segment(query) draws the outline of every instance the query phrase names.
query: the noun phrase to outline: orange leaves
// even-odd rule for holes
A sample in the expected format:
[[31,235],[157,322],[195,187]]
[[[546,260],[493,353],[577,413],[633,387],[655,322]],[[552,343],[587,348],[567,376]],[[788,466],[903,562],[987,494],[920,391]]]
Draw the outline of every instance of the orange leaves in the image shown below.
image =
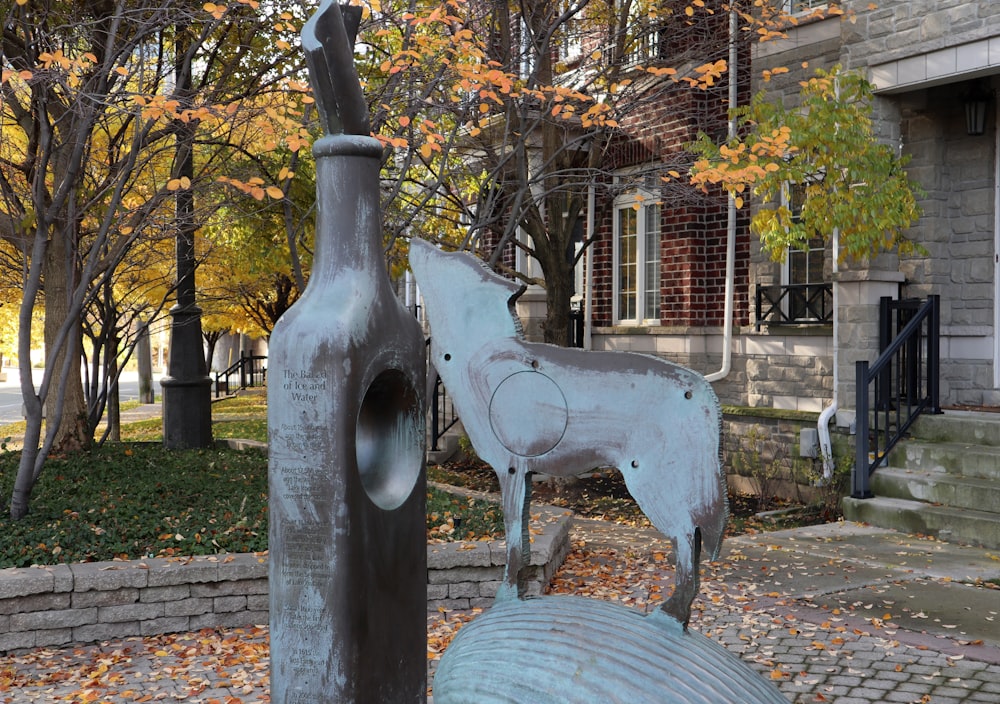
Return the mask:
[[33,73],[27,70],[17,71],[10,69],[3,69],[0,75],[0,83],[6,83],[13,78],[16,77],[23,81],[28,81],[33,77]]
[[[74,62],[64,55],[60,49],[52,53],[48,52],[41,52],[38,57],[40,63],[43,68],[48,69],[55,65],[64,69],[68,69],[72,67]],[[96,62],[96,57],[93,57],[93,53],[88,55],[93,58],[91,62]]]
[[766,69],[762,71],[762,77],[765,82],[769,82],[773,76],[788,73],[789,69],[786,67],[777,67],[771,70]]
[[[252,197],[256,200],[261,201],[266,196],[276,200],[279,200],[285,197],[284,191],[276,185],[264,186],[264,180],[258,177],[253,177],[246,181],[228,177],[218,177],[217,181],[231,186]],[[291,172],[284,168],[282,172],[288,177]]]
[[[203,630],[199,632],[148,637],[98,646],[79,646],[63,651],[40,649],[15,657],[5,656],[0,664],[0,701],[15,701],[130,702],[185,701],[221,704],[262,704],[268,700],[268,638],[266,628],[251,627],[236,629]],[[12,691],[17,695],[13,700],[4,698],[3,693]]]
[[217,4],[210,2],[208,2],[203,5],[203,9],[210,14],[216,19],[221,19],[227,10],[226,6],[221,4]]
[[721,78],[725,74],[728,69],[727,60],[721,59],[714,62],[706,63],[699,66],[694,69],[695,76],[685,77],[681,79],[693,87],[705,89],[714,86],[717,79]]

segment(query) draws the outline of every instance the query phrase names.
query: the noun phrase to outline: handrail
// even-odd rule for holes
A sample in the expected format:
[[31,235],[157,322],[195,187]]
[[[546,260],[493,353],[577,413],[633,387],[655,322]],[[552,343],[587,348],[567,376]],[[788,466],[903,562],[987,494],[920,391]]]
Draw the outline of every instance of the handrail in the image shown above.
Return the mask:
[[[440,376],[436,372],[432,365],[428,364],[429,372],[434,373],[434,381],[430,399],[431,421],[430,433],[431,437],[431,452],[440,450],[439,441],[446,432],[458,422],[458,416],[448,397],[447,391]],[[430,338],[426,338],[426,346],[430,348]]]
[[820,283],[818,284],[798,284],[766,286],[758,286],[756,292],[756,326],[758,330],[765,324],[797,324],[806,325],[829,324],[833,321],[832,283]]
[[440,450],[439,441],[458,421],[458,417],[448,395],[440,376],[436,376],[433,391],[431,410],[431,422],[432,428],[431,437],[432,441],[430,450],[435,451]]
[[251,355],[247,356],[241,355],[240,359],[234,363],[227,369],[215,374],[215,393],[216,399],[223,395],[229,396],[230,390],[230,377],[239,374],[239,390],[249,387],[262,386],[266,384],[266,363],[267,357],[263,355]]
[[[876,468],[882,464],[898,441],[922,412],[940,413],[940,352],[940,297],[932,294],[919,308],[891,342],[892,314],[897,312],[897,323],[901,323],[905,313],[912,313],[913,301],[894,301],[883,297],[880,307],[880,347],[884,348],[876,361],[870,364],[865,360],[856,361],[856,446],[855,463],[852,475],[852,497],[857,499],[872,498],[870,479]],[[870,404],[870,388],[874,382],[874,408]]]

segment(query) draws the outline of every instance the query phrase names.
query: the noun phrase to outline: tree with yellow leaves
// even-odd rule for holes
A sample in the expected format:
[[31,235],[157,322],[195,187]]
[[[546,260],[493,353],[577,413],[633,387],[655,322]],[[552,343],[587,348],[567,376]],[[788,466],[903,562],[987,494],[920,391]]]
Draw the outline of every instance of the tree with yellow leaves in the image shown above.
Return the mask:
[[[829,71],[817,70],[814,76],[802,83],[799,102],[792,110],[767,99],[762,91],[749,106],[737,110],[739,137],[717,142],[704,133],[692,147],[700,157],[692,169],[692,181],[701,187],[719,183],[734,197],[739,208],[751,194],[760,202],[750,223],[765,249],[776,259],[782,259],[789,247],[806,248],[811,239],[818,237],[828,240],[838,232],[842,254],[861,260],[893,248],[901,253],[913,252],[916,245],[905,236],[905,229],[919,218],[918,186],[908,178],[905,169],[907,158],[898,156],[893,148],[875,139],[871,114],[872,87],[860,72],[834,67]],[[794,183],[802,187],[803,197],[800,209],[794,215],[782,193]]]
[[[234,0],[229,4],[160,0],[101,0],[83,3],[72,0],[18,0],[3,7],[0,95],[0,236],[18,252],[23,265],[18,352],[27,425],[21,464],[11,500],[12,517],[24,516],[33,486],[50,451],[66,451],[88,445],[92,429],[81,381],[82,321],[97,301],[125,300],[129,293],[106,296],[119,268],[139,242],[171,241],[177,236],[176,197],[187,193],[198,207],[190,215],[195,228],[216,218],[225,204],[246,197],[224,181],[233,155],[253,155],[280,143],[294,150],[304,146],[301,113],[306,85],[295,80],[303,60],[291,44],[308,8],[279,8],[253,0]],[[44,296],[46,365],[37,381],[29,360],[31,323]],[[189,135],[194,160],[189,174],[183,167],[177,146],[179,133]],[[251,197],[282,196],[282,184],[275,180],[251,186]],[[190,90],[180,95],[177,76],[191,76]],[[43,439],[42,407],[48,409]]]
[[[779,35],[781,23],[796,21],[781,12],[782,3],[760,1],[734,4],[696,0],[528,0],[514,4],[501,0],[427,0],[391,7],[384,1],[371,6],[371,28],[361,36],[372,50],[360,59],[382,139],[395,150],[387,169],[398,168],[393,209],[406,232],[479,250],[494,266],[546,289],[547,316],[543,329],[547,341],[566,345],[575,264],[592,240],[583,234],[590,193],[613,197],[622,153],[630,150],[648,153],[646,175],[662,178],[664,199],[700,203],[704,197],[681,177],[694,161],[674,135],[679,130],[704,130],[718,136],[725,133],[729,48],[748,61],[750,42]],[[534,274],[516,267],[512,247],[538,262]],[[425,222],[406,214],[430,211],[448,222]],[[731,16],[739,28],[730,32]]]

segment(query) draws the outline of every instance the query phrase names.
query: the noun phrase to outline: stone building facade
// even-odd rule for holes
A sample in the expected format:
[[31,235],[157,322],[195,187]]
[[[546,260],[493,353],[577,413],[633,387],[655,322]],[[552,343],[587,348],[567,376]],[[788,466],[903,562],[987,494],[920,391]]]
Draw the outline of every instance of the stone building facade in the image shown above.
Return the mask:
[[[924,192],[919,201],[924,214],[907,234],[925,250],[914,256],[881,255],[871,262],[844,262],[830,279],[839,290],[838,337],[832,342],[838,366],[839,425],[848,426],[853,419],[854,363],[859,359],[874,360],[877,355],[877,305],[879,296],[923,299],[933,294],[941,295],[941,397],[943,405],[996,405],[1000,402],[998,370],[997,309],[997,168],[996,89],[1000,63],[1000,7],[991,4],[950,0],[879,2],[877,9],[862,1],[842,2],[843,16],[804,24],[789,31],[787,39],[759,46],[754,57],[754,72],[783,65],[792,69],[772,81],[768,89],[776,100],[793,101],[800,81],[818,67],[828,68],[835,64],[864,71],[877,90],[873,111],[879,137],[909,157],[908,172]],[[750,277],[758,284],[775,275],[775,266],[757,256]],[[967,109],[976,99],[986,111],[981,133],[967,125]],[[827,270],[831,269],[830,251],[826,252]]]

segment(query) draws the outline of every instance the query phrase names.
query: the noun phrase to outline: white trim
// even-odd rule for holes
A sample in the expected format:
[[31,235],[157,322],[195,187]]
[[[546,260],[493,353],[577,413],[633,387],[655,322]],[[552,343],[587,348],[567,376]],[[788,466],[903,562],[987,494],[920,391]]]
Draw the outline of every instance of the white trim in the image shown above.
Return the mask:
[[[645,298],[648,287],[645,280],[647,259],[646,258],[646,206],[660,205],[660,200],[655,196],[644,189],[636,189],[614,199],[612,210],[613,224],[612,251],[612,317],[615,324],[650,325],[660,325],[660,318],[645,318]],[[637,207],[636,211],[635,274],[635,298],[636,316],[632,318],[621,318],[620,303],[621,296],[620,267],[620,211]],[[657,291],[662,283],[662,263],[661,261],[660,277],[661,281],[657,283]],[[662,239],[662,220],[659,224],[659,232]]]
[[994,268],[993,272],[994,284],[994,297],[993,358],[993,389],[1000,389],[1000,332],[1000,278],[1000,117],[997,112],[1000,108],[1000,95],[998,93],[994,113],[995,134],[994,157]]
[[1000,37],[992,37],[910,56],[869,67],[869,80],[875,85],[877,93],[892,93],[955,82],[997,72],[1000,68]]

